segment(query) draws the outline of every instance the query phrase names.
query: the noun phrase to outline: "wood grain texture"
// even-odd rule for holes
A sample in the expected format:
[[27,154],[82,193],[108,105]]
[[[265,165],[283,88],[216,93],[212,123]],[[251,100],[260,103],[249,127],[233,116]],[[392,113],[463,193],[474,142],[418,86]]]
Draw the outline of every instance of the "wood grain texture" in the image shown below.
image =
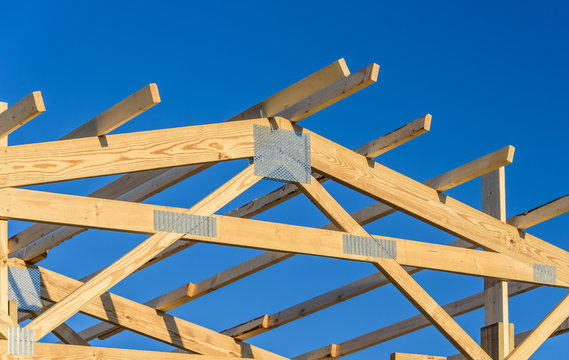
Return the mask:
[[[59,223],[69,225],[148,234],[154,234],[154,210],[184,213],[185,209],[134,203],[112,200],[98,199],[20,189],[0,189],[0,195],[6,199],[6,208],[0,208],[0,218],[19,220]],[[214,215],[218,224],[217,237],[183,234],[184,239],[236,246],[250,247],[281,252],[292,252],[359,261],[374,262],[375,257],[343,253],[343,232],[312,228],[224,216]],[[397,243],[398,261],[403,265],[414,266],[452,272],[520,281],[535,282],[533,275],[533,267],[502,254],[465,249],[416,241],[379,236],[374,237],[392,240]],[[559,281],[552,286],[567,287],[567,283]],[[441,255],[448,261],[440,262]],[[269,235],[272,241],[265,241]]]
[[569,315],[569,295],[568,293],[555,307],[520,344],[516,346],[510,354],[506,358],[506,360],[528,360],[533,354],[567,318]]
[[6,136],[45,111],[45,107],[41,93],[40,91],[35,91],[25,97],[10,107],[2,111],[4,106],[0,107],[0,139]]
[[[154,309],[119,296],[107,292],[91,301],[82,308],[81,312],[90,316],[119,325],[135,332],[176,347],[214,356],[251,357],[261,359],[283,360],[285,358],[246,343],[241,342],[206,328],[172,316],[158,312]],[[41,297],[45,300],[53,302],[60,301],[82,285],[82,282],[40,267],[36,267],[40,270],[42,281]],[[18,259],[9,259],[10,266],[26,266],[24,262]]]
[[[113,348],[91,347],[72,345],[67,345],[44,343],[36,343],[34,347],[34,356],[25,356],[25,359],[34,360],[139,360],[143,359],[148,360],[206,360],[203,355],[183,354],[153,351],[134,350]],[[21,360],[23,356],[8,355],[8,346],[7,341],[0,340],[0,358],[7,360]],[[214,356],[207,356],[207,360],[227,360],[231,359],[230,357]]]
[[[481,329],[481,343],[482,347],[493,359],[502,360],[508,355],[513,348],[513,338],[510,338],[509,310],[508,293],[508,282],[497,279],[491,279],[485,278],[484,282],[485,304],[484,308],[485,320],[485,327]],[[482,176],[481,181],[482,207],[482,211],[503,222],[507,220],[506,213],[506,198],[505,167],[500,168]]]
[[[183,211],[186,213],[195,215],[210,216],[253,185],[262,179],[254,173],[254,164],[249,166],[207,196],[188,210]],[[161,253],[170,245],[171,245],[181,238],[183,234],[174,234],[175,236],[166,245],[159,247],[153,246],[151,254],[142,261],[138,261],[137,269],[148,262],[152,258]],[[106,333],[118,331],[118,328],[104,324],[98,324],[87,330],[88,333],[95,326],[95,332],[101,336],[101,333]],[[100,271],[88,279],[87,284],[109,272],[108,269],[118,263],[118,262]],[[170,306],[174,303],[179,303],[179,300],[172,299],[172,296],[166,296],[166,298],[162,298],[161,301],[167,301]],[[181,290],[187,292],[194,292],[193,286],[189,287]],[[173,295],[179,299],[180,291]],[[134,268],[130,273],[137,271]],[[151,301],[150,305],[156,304]],[[155,236],[154,234],[150,239]]]
[[[177,183],[206,169],[213,164],[191,165],[167,169],[159,169],[127,174],[92,193],[88,196],[139,202]],[[260,117],[261,112],[265,116],[273,116],[280,111],[301,100],[323,89],[350,74],[344,60],[341,59],[307,77],[227,120],[227,121],[244,120]],[[18,247],[13,247],[15,251],[19,250],[41,238],[61,228],[55,225],[37,224],[17,234],[11,238],[11,243],[19,243]],[[46,241],[25,254],[20,254],[19,257],[28,260],[33,260],[49,249],[80,233],[86,229],[77,228],[71,229],[67,228],[58,234],[51,235]],[[74,131],[74,136],[85,137],[86,133]],[[334,96],[331,92],[329,96]]]
[[[0,187],[20,186],[83,178],[170,167],[248,158],[253,156],[253,124],[270,126],[268,119],[255,119],[244,121],[169,129],[123,134],[67,140],[53,142],[5,147],[0,149],[0,163],[3,167],[0,177]],[[279,121],[279,125],[291,129],[290,122],[286,121]]]
[[[383,275],[390,280],[395,287],[455,346],[461,353],[471,360],[492,360],[480,347],[454,320],[407,272],[395,259],[377,258],[374,264]],[[340,205],[324,188],[319,182],[312,178],[310,184],[299,183],[298,185],[311,201],[332,221],[337,223],[339,227],[353,235],[371,237]]]
[[502,253],[527,264],[539,263],[557,267],[557,279],[564,282],[569,281],[569,255],[566,251],[494,218],[418,182],[310,132],[311,136],[312,158],[312,165],[315,170],[353,189],[372,197],[451,234],[487,249]]

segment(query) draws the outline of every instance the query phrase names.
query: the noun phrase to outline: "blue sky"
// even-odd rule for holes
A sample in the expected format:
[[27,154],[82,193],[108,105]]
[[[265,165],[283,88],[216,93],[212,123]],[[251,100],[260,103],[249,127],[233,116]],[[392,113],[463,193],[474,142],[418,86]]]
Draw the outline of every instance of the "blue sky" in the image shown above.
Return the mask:
[[[41,90],[48,111],[10,136],[11,145],[54,140],[150,82],[156,82],[163,102],[114,132],[125,132],[220,122],[343,56],[353,73],[375,61],[381,66],[378,83],[301,122],[306,127],[347,147],[356,147],[427,113],[433,114],[432,131],[376,159],[380,162],[418,180],[425,180],[507,145],[516,146],[515,162],[506,168],[508,217],[567,194],[567,122],[565,118],[569,94],[568,3],[560,1],[542,3],[523,1],[408,2],[319,1],[255,2],[129,2],[123,1],[71,2],[7,1],[2,4],[3,19],[0,23],[0,101],[15,102],[34,90]],[[374,272],[371,265],[305,256],[297,256],[172,311],[175,315],[219,331],[264,314],[269,314]],[[344,341],[418,313],[392,286],[386,286],[249,340],[253,343],[290,358],[321,346]],[[142,302],[190,281],[196,282],[255,255],[258,251],[201,244],[121,282],[112,291]],[[146,237],[91,230],[54,249],[41,265],[77,278],[111,263]],[[244,161],[218,165],[146,201],[150,203],[189,207],[243,168]],[[432,327],[348,356],[352,359],[386,358],[394,351],[449,355],[457,351]],[[541,289],[511,299],[511,318],[519,332],[532,328],[566,292],[553,289]],[[415,277],[442,305],[482,290],[482,279],[425,271]],[[451,236],[404,215],[396,214],[366,226],[373,233],[439,243],[451,241]],[[322,226],[328,222],[304,197],[298,197],[258,217],[262,219],[309,226]],[[568,250],[564,227],[568,223],[565,215],[529,229],[531,233]],[[111,181],[107,177],[36,187],[42,190],[84,195]],[[97,345],[167,350],[168,346],[125,332]],[[348,210],[355,211],[372,201],[330,182],[326,187]],[[447,193],[472,206],[480,208],[480,180],[474,180]],[[220,211],[225,212],[280,185],[266,180]],[[459,323],[477,340],[484,313],[477,311],[458,318]],[[565,350],[563,336],[548,341],[532,359],[549,359]],[[79,314],[68,322],[77,331],[89,326],[93,321]],[[15,222],[9,226],[11,235],[28,225]]]

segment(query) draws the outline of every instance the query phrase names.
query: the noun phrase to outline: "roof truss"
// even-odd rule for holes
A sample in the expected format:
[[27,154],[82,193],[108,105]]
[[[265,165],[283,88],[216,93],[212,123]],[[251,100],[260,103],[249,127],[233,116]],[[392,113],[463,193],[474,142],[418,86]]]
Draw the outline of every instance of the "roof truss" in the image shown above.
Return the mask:
[[[333,344],[295,358],[300,359],[339,357],[433,323],[467,359],[492,359],[452,318],[485,304],[481,294],[441,307],[410,275],[420,270],[429,269],[496,279],[498,284],[513,280],[510,297],[543,285],[569,288],[569,253],[522,230],[568,211],[567,196],[505,221],[500,206],[479,211],[441,192],[483,175],[483,184],[502,184],[493,180],[513,158],[514,147],[509,146],[421,184],[372,160],[378,156],[430,130],[431,115],[427,115],[351,151],[295,123],[376,82],[379,68],[375,63],[351,75],[343,58],[319,71],[222,123],[112,135],[106,134],[160,102],[157,86],[151,83],[54,142],[8,146],[6,136],[45,110],[40,92],[34,92],[11,107],[0,103],[0,200],[0,339],[9,338],[8,327],[19,327],[7,300],[7,265],[40,269],[44,311],[23,313],[19,320],[32,319],[24,328],[33,329],[36,342],[52,331],[64,344],[37,344],[38,355],[42,358],[118,357],[200,358],[200,355],[168,354],[91,347],[87,341],[107,338],[127,329],[171,345],[182,351],[220,357],[283,358],[276,354],[241,341],[339,302],[392,282],[423,315],[394,326],[400,330],[395,334],[387,328],[341,344]],[[265,315],[220,333],[163,313],[299,253],[373,263],[381,272],[270,316]],[[290,183],[223,216],[215,212],[260,180],[253,163],[190,209],[185,209],[137,203],[222,161],[252,158],[255,150],[254,124],[310,135],[311,183]],[[264,249],[269,251],[203,281],[186,285],[140,304],[107,292],[118,282],[137,271],[200,242]],[[78,281],[34,265],[42,260],[49,250],[89,228],[149,234],[148,238],[111,265]],[[362,226],[399,210],[460,238],[447,246],[369,234]],[[320,229],[254,220],[250,218],[303,192],[333,223]],[[566,298],[530,334],[526,334],[507,359],[527,359],[550,335],[562,332],[569,312]],[[116,174],[126,174],[85,197],[26,190],[17,187]],[[373,198],[379,202],[350,215],[320,184],[330,179]],[[79,311],[104,322],[78,333],[63,322]],[[210,225],[212,232],[178,223],[165,229],[156,214],[173,219],[197,219]],[[8,239],[7,234],[7,220],[33,221],[38,223]],[[436,358],[396,352],[392,359]]]

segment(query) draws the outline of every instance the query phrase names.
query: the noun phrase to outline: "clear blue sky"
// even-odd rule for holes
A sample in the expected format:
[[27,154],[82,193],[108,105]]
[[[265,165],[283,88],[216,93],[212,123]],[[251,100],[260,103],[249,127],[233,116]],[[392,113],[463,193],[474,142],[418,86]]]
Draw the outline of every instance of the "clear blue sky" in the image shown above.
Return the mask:
[[[123,132],[220,122],[343,56],[353,73],[373,62],[381,65],[379,83],[301,122],[303,126],[352,148],[388,132],[429,112],[433,115],[432,131],[376,160],[418,180],[425,180],[509,144],[516,146],[515,162],[507,167],[508,217],[567,194],[567,106],[569,98],[569,6],[567,2],[490,1],[344,2],[332,1],[240,2],[3,1],[0,28],[0,100],[13,103],[33,91],[41,89],[48,111],[10,136],[12,145],[54,140],[150,82],[157,82],[163,102],[117,130]],[[372,265],[303,256],[297,256],[171,312],[178,316],[219,331],[264,314],[269,314],[374,272]],[[254,344],[289,357],[332,343],[338,343],[418,313],[392,286],[386,286],[249,340]],[[196,282],[255,255],[258,251],[200,244],[120,283],[112,291],[141,302],[188,282]],[[146,237],[142,236],[90,230],[53,250],[42,266],[79,278],[110,263]],[[150,203],[188,207],[243,168],[244,162],[219,165],[146,201]],[[457,351],[432,327],[351,355],[351,359],[385,359],[394,351],[449,355]],[[511,300],[511,318],[519,332],[532,328],[566,292],[542,288]],[[482,279],[425,271],[415,277],[442,305],[482,290]],[[440,243],[449,242],[452,237],[404,215],[393,215],[366,227],[372,233]],[[258,217],[262,219],[311,226],[323,226],[327,221],[305,198],[299,197]],[[530,229],[536,235],[567,249],[567,214]],[[94,345],[162,350],[170,347],[125,331],[105,342],[93,341]],[[111,180],[104,178],[41,186],[43,190],[84,195]],[[357,210],[372,201],[331,183],[327,187],[349,211]],[[480,207],[480,183],[477,179],[448,193],[475,207]],[[559,359],[566,351],[566,335],[548,341],[533,359]],[[223,209],[222,214],[279,185],[265,181]],[[476,340],[483,322],[482,310],[457,318]],[[94,321],[79,314],[68,321],[75,330],[86,328]],[[11,235],[27,225],[12,223]]]

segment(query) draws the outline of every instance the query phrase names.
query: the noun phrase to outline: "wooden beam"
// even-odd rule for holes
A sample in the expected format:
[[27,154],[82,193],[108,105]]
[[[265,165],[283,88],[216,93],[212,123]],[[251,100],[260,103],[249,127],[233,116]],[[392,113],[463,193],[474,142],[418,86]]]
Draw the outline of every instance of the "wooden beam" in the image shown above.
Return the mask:
[[313,169],[351,188],[396,208],[412,216],[451,234],[487,249],[502,253],[527,264],[537,263],[556,267],[558,279],[564,282],[569,280],[569,253],[532,235],[525,233],[486,214],[407,177],[304,129],[311,137],[312,165]]
[[[9,307],[8,292],[9,284],[8,267],[7,262],[9,254],[8,239],[8,222],[5,220],[0,220],[0,311],[8,313],[10,311]],[[8,136],[0,137],[0,146],[8,146]],[[0,115],[4,107],[0,103]]]
[[[342,58],[314,73],[274,95],[238,114],[229,119],[228,121],[235,121],[256,118],[274,116],[280,112],[296,104],[306,98],[313,95],[350,75],[350,72],[346,64],[345,60]],[[326,98],[329,102],[333,97],[332,92],[329,88]]]
[[[269,329],[282,325],[294,320],[376,288],[387,284],[388,280],[380,274],[373,274],[357,281],[333,290],[274,314],[268,317]],[[422,315],[418,315],[357,337],[339,344],[341,352],[333,357],[342,357],[353,353],[424,328],[432,324]],[[482,292],[450,303],[442,307],[452,316],[458,316],[484,307],[485,301],[485,293]],[[540,287],[532,284],[512,282],[508,288],[508,296],[512,297]],[[297,359],[323,359],[331,357],[331,353],[323,353],[324,348],[320,348],[294,358]],[[557,335],[569,331],[569,317],[565,325],[561,325],[553,335]],[[516,335],[515,344],[519,343],[529,335],[530,331]],[[465,359],[463,354],[448,357],[453,360]],[[457,240],[455,246],[469,246],[463,240]],[[222,332],[232,336],[232,331],[226,330]],[[240,339],[246,339],[252,336],[236,336]],[[323,354],[320,358],[313,354]],[[420,269],[415,269],[409,273],[416,272]],[[248,334],[245,330],[244,335]]]
[[[509,353],[512,349],[510,347],[510,332],[508,298],[508,283],[502,280],[485,278],[484,281],[485,305],[484,309],[485,313],[485,326],[481,330],[481,344],[484,350],[495,360],[503,360]],[[488,174],[482,176],[482,210],[486,213],[501,221],[506,221],[505,172],[505,168],[503,167]]]
[[[427,317],[440,332],[463,354],[470,360],[492,360],[480,347],[453,319],[441,306],[437,304],[423,288],[392,258],[377,258],[374,264],[383,275],[390,280],[393,284],[421,313]],[[335,200],[316,179],[312,178],[310,184],[299,183],[298,185],[306,195],[328,218],[342,229],[353,235],[371,237]]]
[[[340,352],[333,357],[338,358],[346,356],[378,344],[383,343],[396,338],[427,327],[432,324],[424,315],[420,314],[351,339],[338,344]],[[480,292],[468,297],[455,301],[443,306],[444,310],[454,317],[476,310],[484,306],[484,292]],[[325,359],[331,357],[331,354],[322,352],[323,347],[298,356],[293,359],[298,360],[304,360],[308,359],[319,360]],[[533,285],[514,282],[510,284],[510,296],[515,296],[537,288],[537,286]],[[314,354],[322,354],[319,356],[314,356]]]
[[34,329],[35,341],[38,341],[80,310],[84,306],[94,298],[99,296],[116,284],[129,275],[141,265],[152,258],[156,254],[180,238],[180,234],[163,232],[158,232],[147,239],[107,268],[60,301],[34,319],[24,327]]
[[121,101],[97,116],[73,130],[67,134],[60,138],[60,140],[83,138],[84,137],[93,137],[105,135],[157,104],[161,101],[156,83],[151,83]]
[[22,99],[4,111],[0,112],[0,139],[6,136],[20,127],[46,110],[44,104],[41,93],[40,91],[35,91]]
[[[143,132],[84,138],[0,148],[0,160],[5,166],[5,172],[0,173],[0,188],[21,186],[146,170],[247,158],[253,157],[253,124],[270,126],[269,119],[254,119],[244,121],[148,131]],[[276,121],[281,126],[290,130],[292,126],[290,122],[282,119]]]
[[[246,357],[260,359],[284,360],[283,357],[200,326],[166,314],[158,312],[154,309],[108,292],[91,301],[82,308],[81,312],[90,316],[119,325],[137,333],[176,347],[209,355],[220,356]],[[45,300],[53,302],[60,301],[82,285],[81,282],[37,266],[40,271],[42,282],[41,296]],[[11,266],[26,266],[25,262],[13,258],[8,261]]]
[[[142,359],[149,360],[226,360],[235,359],[228,357],[208,356],[189,354],[181,354],[165,352],[134,350],[111,348],[93,347],[89,347],[73,345],[67,345],[44,343],[36,343],[34,346],[34,355],[29,356],[25,356],[25,359],[34,360],[83,360],[87,359],[108,360],[138,360]],[[7,360],[17,360],[22,359],[22,356],[12,355],[8,355],[8,342],[5,340],[0,340],[0,358]]]
[[506,360],[528,360],[533,354],[549,337],[561,324],[569,315],[569,295],[568,293],[555,307],[522,342],[517,346],[513,350],[506,358]]
[[567,195],[540,206],[508,219],[509,224],[520,229],[525,229],[565,213],[569,211],[569,195]]
[[[173,243],[182,237],[181,233],[157,232],[111,265],[107,267],[72,293],[41,314],[25,327],[34,329],[34,334],[36,341],[42,338],[77,312],[94,298],[101,295]],[[235,177],[184,213],[197,215],[213,213],[262,178],[254,175],[254,166],[250,165]],[[230,187],[235,191],[226,191]]]
[[8,313],[2,310],[0,310],[0,339],[8,339],[8,328],[11,327],[18,327],[18,325]]
[[278,113],[276,116],[285,118],[293,122],[297,122],[335,103],[376,82],[378,77],[379,65],[372,64],[356,73],[352,74],[320,91],[311,95],[310,96]]
[[447,357],[439,356],[421,355],[417,354],[401,353],[392,353],[390,356],[390,360],[447,360]]
[[[91,197],[114,199],[139,202],[175,184],[208,168],[211,164],[204,165],[191,165],[169,169],[157,169],[125,175],[90,194]],[[280,111],[318,91],[323,89],[341,79],[349,74],[345,61],[341,59],[323,69],[303,79],[226,121],[243,120],[257,118],[262,113],[266,116],[273,116]],[[36,224],[10,238],[13,244],[18,244],[13,251],[17,251],[60,228],[59,226],[44,224]],[[77,228],[73,229],[67,228],[56,235],[50,236],[49,244],[58,244],[85,230]],[[46,250],[40,250],[32,258],[21,257],[27,260],[31,260]],[[334,96],[333,92],[329,92],[328,99]]]
[[515,150],[513,146],[509,145],[499,150],[482,157],[470,163],[464,165],[455,169],[451,172],[438,176],[424,183],[426,185],[439,191],[445,191],[451,188],[459,185],[488,173],[487,169],[492,168],[497,169],[513,162]]
[[[0,189],[0,196],[7,199],[5,207],[0,208],[0,217],[5,219],[57,223],[69,225],[148,234],[154,234],[154,210],[184,213],[184,209],[168,207],[58,194],[19,189]],[[249,247],[282,252],[291,252],[359,261],[373,262],[377,259],[370,255],[359,255],[344,252],[343,238],[344,232],[312,228],[224,216],[214,215],[217,223],[217,237],[188,234],[182,234],[184,239],[225,245]],[[529,282],[536,282],[533,275],[533,266],[498,253],[465,249],[416,241],[376,236],[397,243],[397,260],[402,265],[406,265],[478,276]],[[565,287],[569,285],[558,278],[557,283],[547,284],[553,286]],[[441,262],[441,256],[448,257],[447,261]],[[268,235],[273,241],[265,241]]]
[[[270,252],[265,252],[259,256],[255,257],[201,281],[195,284],[189,283],[175,289],[146,302],[145,305],[165,312],[173,309],[196,299],[213,291],[230,284],[264,268],[268,267],[294,255],[290,253]],[[102,340],[115,335],[124,330],[108,323],[99,323],[81,332],[81,336],[85,339],[89,341],[95,338]]]
[[[118,197],[118,200],[139,202],[184,178],[184,175],[193,175],[192,170],[197,166],[191,165],[187,167],[176,168],[163,173],[163,169],[149,171],[133,174],[133,179],[122,184],[114,182],[96,191],[88,196],[102,198],[113,198],[117,189],[124,188],[124,192],[131,188],[131,184],[138,185],[137,189]],[[10,238],[11,248],[12,253],[25,248],[14,256],[27,261],[37,262],[38,256],[85,230],[85,228],[65,228],[52,234],[48,234],[60,228],[60,225],[46,224],[36,224]],[[387,151],[405,143],[422,132],[419,124],[424,123],[422,127],[426,129],[430,122],[426,115],[423,123],[417,120],[373,141],[362,146],[362,154],[365,149],[378,149],[374,152]],[[289,184],[251,202],[247,205],[227,214],[227,215],[248,218],[295,196],[299,193],[297,187],[293,184]],[[174,251],[188,248],[178,244]],[[487,167],[491,168],[493,163],[483,160]],[[197,167],[196,173],[210,165]],[[149,174],[148,178],[137,176],[137,175]],[[316,177],[326,181],[322,176],[315,174]],[[499,161],[504,161],[498,157],[492,157]],[[151,172],[157,172],[157,175],[151,174]],[[45,236],[45,238],[35,242],[35,241]],[[164,257],[160,255],[157,260]],[[469,168],[479,168],[473,166]]]
[[[240,194],[260,180],[260,177],[253,175],[254,167],[251,165],[228,182],[213,192],[207,197],[190,209],[190,213],[201,215],[211,215]],[[194,296],[198,297],[208,292],[200,294],[200,290],[196,290],[194,284],[188,284],[165,295],[147,302],[145,305],[155,308],[162,311],[166,311],[176,306],[183,304],[186,297]],[[95,325],[81,332],[80,336],[87,341],[105,334],[113,334],[121,332],[123,329],[114,325],[104,322]],[[215,281],[210,281],[214,287]],[[220,278],[214,280],[223,281]],[[90,280],[93,276],[88,277]],[[202,286],[203,289],[203,284],[197,284]]]
[[368,158],[372,159],[421,135],[431,130],[430,129],[432,116],[427,114],[391,132],[356,149],[354,151]]

